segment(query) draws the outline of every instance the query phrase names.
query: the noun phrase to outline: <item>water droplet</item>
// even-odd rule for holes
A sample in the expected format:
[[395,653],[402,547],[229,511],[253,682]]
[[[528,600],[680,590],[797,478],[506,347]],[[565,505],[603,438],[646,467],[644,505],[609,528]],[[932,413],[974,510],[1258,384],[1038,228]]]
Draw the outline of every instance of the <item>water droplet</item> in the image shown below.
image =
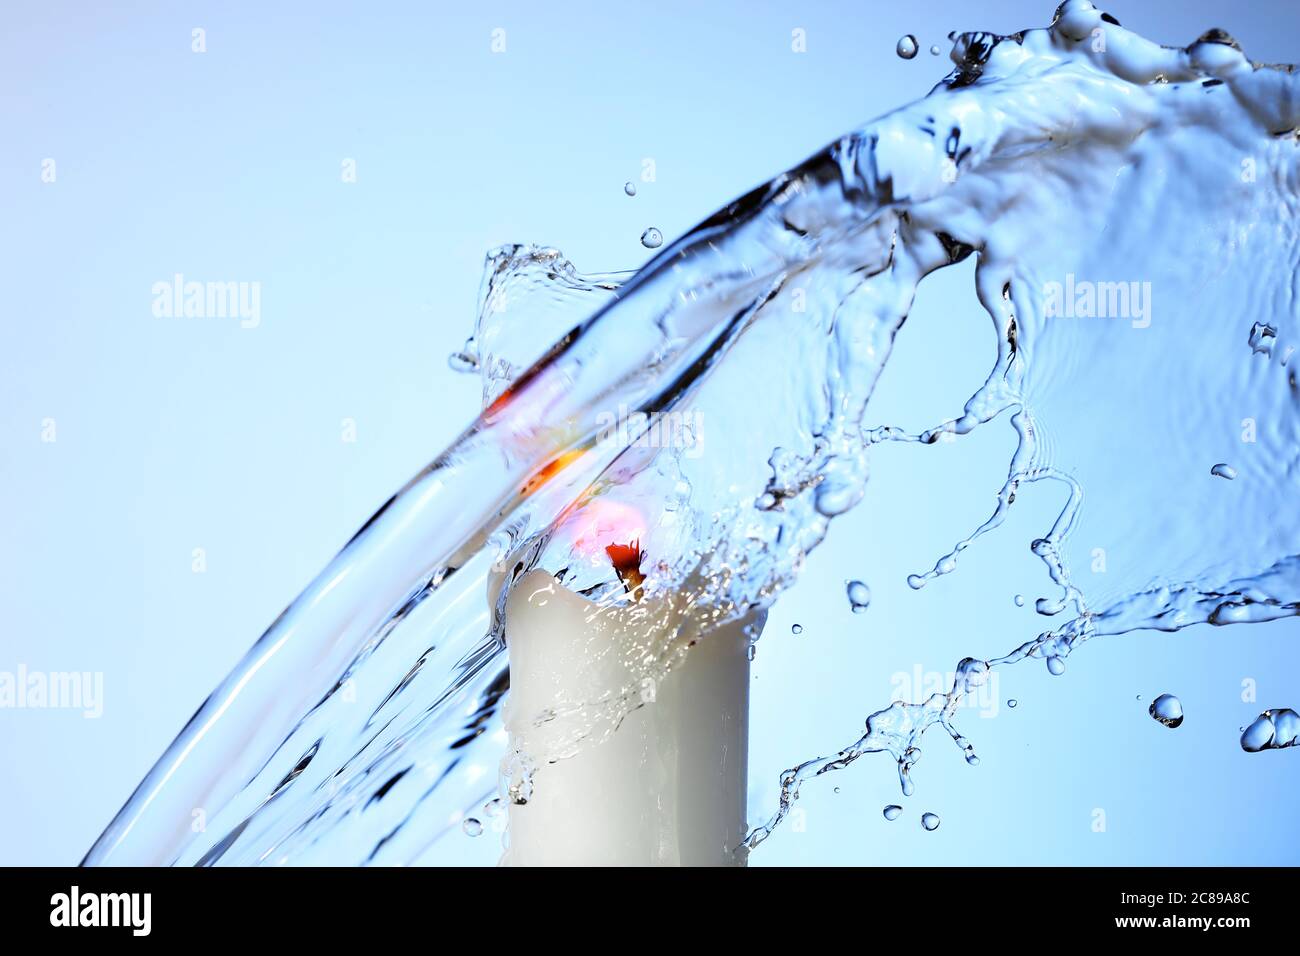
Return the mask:
[[931,812],[925,812],[921,818],[921,824],[926,831],[935,831],[940,825],[940,818],[935,814]]
[[1065,672],[1065,663],[1063,659],[1057,656],[1047,658],[1047,667],[1050,673],[1055,676],[1059,676]]
[[1225,463],[1218,463],[1213,466],[1211,470],[1211,475],[1223,478],[1229,480],[1234,480],[1237,476],[1237,472],[1235,468]]
[[846,590],[852,613],[859,614],[865,612],[870,604],[871,594],[869,587],[862,581],[855,580],[848,582]]
[[921,589],[925,583],[925,579],[923,576],[916,574],[912,574],[907,577],[907,583],[909,587],[915,590]]
[[1149,713],[1156,721],[1169,728],[1177,728],[1182,724],[1184,717],[1182,705],[1178,698],[1170,694],[1162,694],[1154,699],[1149,708]]
[[834,789],[833,787],[833,792],[838,795],[841,791],[839,787],[835,787]]
[[757,646],[754,644],[749,644],[747,650],[747,659],[751,662],[755,660],[757,652]]
[[886,820],[892,821],[898,818],[902,811],[902,807],[898,805],[888,805],[883,810],[883,815]]
[[1013,709],[1017,707],[1019,703],[1017,699],[1012,698],[1008,700],[1008,707]]
[[625,183],[623,188],[626,195],[633,198],[637,193],[637,189],[634,183],[630,181]]
[[915,36],[908,34],[899,39],[896,48],[897,55],[906,60],[910,60],[916,56],[919,48]]
[[802,625],[796,623],[792,626],[791,630],[794,635],[798,635],[802,633],[803,629]]
[[663,242],[662,234],[658,228],[650,227],[645,230],[641,236],[640,240],[642,245],[646,248],[651,249],[659,248]]
[[483,832],[483,825],[478,819],[471,817],[466,817],[462,823],[462,829],[465,834],[471,837],[479,837]]
[[1035,608],[1038,613],[1047,616],[1053,616],[1061,611],[1064,607],[1064,599],[1059,599],[1055,600],[1044,597],[1041,597],[1035,601]]
[[1264,711],[1250,726],[1242,730],[1241,745],[1243,750],[1254,753],[1269,750],[1300,746],[1300,714],[1289,708]]
[[930,51],[931,55],[936,56],[941,55],[942,51],[940,46],[936,44],[930,47]]
[[1025,604],[1025,597],[1021,594],[1017,594],[1014,598],[1014,602],[1017,607],[1023,607]]
[[478,371],[478,360],[476,356],[466,351],[461,351],[451,354],[448,358],[448,364],[450,369],[455,372],[462,373],[472,373]]

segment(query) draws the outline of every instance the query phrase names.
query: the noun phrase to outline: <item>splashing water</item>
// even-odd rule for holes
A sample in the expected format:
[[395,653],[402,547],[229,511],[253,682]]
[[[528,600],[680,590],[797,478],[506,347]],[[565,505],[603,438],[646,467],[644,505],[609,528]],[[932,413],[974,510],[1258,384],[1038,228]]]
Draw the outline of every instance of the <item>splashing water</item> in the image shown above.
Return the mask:
[[[971,759],[975,749],[953,723],[959,704],[997,668],[1037,657],[1059,674],[1068,655],[1090,639],[1132,631],[1264,621],[1300,613],[1300,516],[1291,504],[1300,428],[1294,377],[1282,357],[1241,346],[1265,322],[1284,357],[1295,340],[1296,206],[1300,183],[1300,84],[1289,69],[1251,65],[1228,36],[1213,32],[1186,49],[1158,47],[1072,0],[1047,29],[956,37],[953,70],[928,96],[861,128],[714,214],[633,275],[584,276],[555,251],[512,245],[489,256],[475,333],[452,366],[482,376],[485,408],[453,444],[392,497],[260,639],[190,721],[87,855],[86,863],[409,863],[436,859],[439,842],[499,793],[497,766],[506,755],[505,792],[524,800],[559,753],[507,754],[499,710],[509,686],[503,651],[503,586],[489,608],[486,587],[544,568],[566,587],[614,603],[627,596],[590,539],[602,513],[643,516],[644,591],[698,608],[643,654],[633,677],[662,678],[711,627],[768,606],[795,581],[832,521],[862,499],[870,446],[890,440],[926,446],[1005,420],[1019,439],[993,512],[916,580],[927,585],[949,573],[1036,483],[1064,491],[1061,515],[1032,544],[1056,593],[1035,605],[1051,625],[995,660],[962,660],[950,692],[872,712],[851,744],[783,773],[779,806],[744,842],[752,849],[775,830],[808,779],[846,767],[868,752],[890,753],[907,794],[924,733],[939,724]],[[925,275],[976,255],[976,293],[999,344],[995,367],[957,415],[917,434],[870,420],[868,400]],[[565,746],[603,739],[641,699],[639,680],[561,715]],[[1233,461],[1253,492],[1223,508],[1220,483],[1199,480],[1243,406],[1254,410],[1259,435]],[[1121,540],[1146,562],[1108,575],[1107,593],[1085,595],[1070,575],[1094,541]]]

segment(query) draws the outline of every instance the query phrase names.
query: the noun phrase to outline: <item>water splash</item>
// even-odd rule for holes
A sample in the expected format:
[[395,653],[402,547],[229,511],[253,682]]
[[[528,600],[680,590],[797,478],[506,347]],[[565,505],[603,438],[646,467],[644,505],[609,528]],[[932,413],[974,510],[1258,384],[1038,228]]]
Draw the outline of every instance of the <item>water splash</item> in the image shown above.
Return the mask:
[[[475,332],[452,366],[482,376],[485,408],[457,440],[383,506],[214,691],[86,856],[86,863],[406,863],[437,859],[439,842],[499,791],[497,767],[506,748],[498,711],[508,688],[500,610],[510,584],[535,568],[600,601],[626,601],[626,591],[589,539],[601,508],[630,508],[644,516],[645,593],[678,596],[698,609],[646,649],[634,676],[651,680],[666,673],[715,625],[770,605],[798,576],[832,521],[862,499],[870,447],[886,440],[928,446],[1004,420],[1018,440],[993,511],[916,581],[936,587],[1036,484],[1064,493],[1063,511],[1032,545],[1055,592],[1034,606],[1051,624],[998,659],[962,661],[950,691],[873,712],[852,744],[783,773],[779,806],[744,842],[751,849],[773,832],[808,779],[849,766],[865,753],[889,752],[907,794],[924,733],[939,724],[970,759],[975,750],[953,723],[961,701],[995,669],[1035,657],[1059,673],[1068,654],[1097,636],[1259,621],[1300,613],[1300,517],[1290,503],[1300,441],[1295,382],[1283,358],[1241,348],[1254,323],[1269,322],[1278,344],[1294,342],[1300,85],[1288,69],[1251,65],[1225,34],[1209,34],[1186,49],[1158,47],[1072,0],[1046,30],[954,36],[954,70],[927,96],[857,130],[723,209],[662,251],[636,275],[583,276],[555,250],[510,246],[489,256]],[[868,401],[924,276],[975,255],[977,293],[999,347],[987,380],[955,415],[916,434],[868,419]],[[1227,510],[1199,480],[1244,406],[1253,409],[1260,431],[1236,461],[1254,493]],[[641,699],[639,681],[558,715],[567,747],[603,738]],[[1106,593],[1086,597],[1071,575],[1099,542],[1122,541],[1145,565],[1111,572]],[[558,753],[508,754],[505,792],[525,801]],[[1068,316],[1052,308],[1066,287],[1073,293]],[[194,808],[205,810],[206,830],[191,829]]]

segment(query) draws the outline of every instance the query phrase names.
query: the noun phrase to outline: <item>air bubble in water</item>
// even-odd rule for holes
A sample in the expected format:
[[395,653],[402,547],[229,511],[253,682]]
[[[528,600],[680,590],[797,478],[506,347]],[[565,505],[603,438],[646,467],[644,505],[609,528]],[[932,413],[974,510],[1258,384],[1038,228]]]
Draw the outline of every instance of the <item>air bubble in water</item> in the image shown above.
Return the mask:
[[640,240],[642,245],[646,248],[651,249],[659,248],[663,242],[662,234],[658,228],[650,227],[645,230],[641,236]]
[[1237,476],[1237,472],[1235,468],[1225,463],[1218,463],[1213,466],[1211,470],[1211,475],[1223,478],[1229,480],[1234,480]]
[[859,614],[866,611],[870,603],[871,595],[870,589],[864,582],[855,580],[848,583],[846,588],[850,606],[853,612]]
[[925,812],[921,818],[921,824],[926,831],[935,831],[940,825],[940,818],[935,814],[931,812]]
[[1180,700],[1172,694],[1161,694],[1150,704],[1149,713],[1156,721],[1169,728],[1177,728],[1183,722],[1184,716]]
[[916,56],[919,48],[915,36],[908,34],[899,39],[896,48],[897,55],[901,58],[909,60]]
[[479,837],[483,832],[483,825],[478,819],[471,817],[466,817],[462,823],[462,829],[465,834],[471,837]]
[[626,195],[633,198],[637,193],[637,189],[634,183],[630,181],[625,183],[623,188]]
[[898,805],[888,805],[883,810],[883,815],[886,820],[892,821],[898,818],[902,811],[902,807]]

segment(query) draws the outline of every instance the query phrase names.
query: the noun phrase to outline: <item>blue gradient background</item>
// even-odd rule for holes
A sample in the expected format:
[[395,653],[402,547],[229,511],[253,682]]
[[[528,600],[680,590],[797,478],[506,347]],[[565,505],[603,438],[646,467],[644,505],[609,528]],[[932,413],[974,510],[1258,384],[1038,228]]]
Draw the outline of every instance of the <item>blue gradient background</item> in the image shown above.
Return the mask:
[[[477,410],[478,385],[445,365],[469,332],[484,251],[507,240],[556,244],[588,272],[637,266],[649,256],[636,239],[651,224],[672,239],[719,206],[861,122],[924,94],[948,68],[926,50],[953,29],[1009,31],[1049,21],[1051,2],[860,2],[652,4],[6,3],[0,35],[0,669],[104,671],[103,718],[50,710],[0,710],[0,863],[75,863],[197,706],[275,616],[391,492],[442,448]],[[1237,730],[1265,707],[1300,706],[1300,623],[1283,623],[1098,640],[1073,656],[1062,678],[1033,662],[1001,672],[997,715],[961,718],[983,761],[973,769],[936,733],[916,770],[917,796],[902,801],[891,761],[878,755],[806,787],[797,824],[780,830],[753,864],[866,863],[1300,863],[1300,751],[1244,755]],[[864,505],[837,525],[798,586],[775,610],[754,666],[752,818],[771,810],[781,769],[854,740],[865,715],[888,702],[894,672],[950,671],[962,656],[997,656],[1039,631],[1031,603],[1047,583],[1028,545],[1061,506],[1053,492],[1030,488],[1005,526],[968,553],[960,571],[918,593],[904,584],[988,514],[1014,440],[1001,421],[954,445],[882,447]],[[990,324],[973,299],[970,262],[927,280],[879,390],[871,420],[921,428],[953,413],[984,377],[995,353]],[[1186,44],[1211,25],[1228,28],[1258,61],[1300,60],[1300,5],[1118,0],[1111,11],[1129,28],[1167,44]],[[198,280],[262,282],[261,326],[242,330],[235,319],[155,319],[150,286],[179,272]],[[1183,698],[1188,721],[1170,732],[1145,716],[1146,701],[1166,690]],[[868,614],[851,615],[842,592],[847,577],[868,580],[876,596]],[[448,848],[448,858],[490,862],[496,851],[490,836]],[[915,32],[923,52],[910,63],[893,55],[898,36]],[[655,159],[658,180],[625,197],[646,156]],[[207,53],[191,53],[192,28],[206,29]],[[792,29],[807,30],[807,53],[791,52]],[[191,573],[191,551],[206,549],[207,573]],[[58,442],[40,441],[43,419],[57,420]],[[922,810],[940,813],[940,830],[921,831]],[[1257,681],[1258,702],[1241,701],[1242,679]],[[506,53],[489,51],[495,27],[506,29]],[[888,801],[907,806],[893,824],[879,814]],[[357,442],[341,442],[341,420],[356,420]],[[57,161],[57,182],[41,183],[43,159]],[[354,158],[359,181],[342,183],[341,163]]]

